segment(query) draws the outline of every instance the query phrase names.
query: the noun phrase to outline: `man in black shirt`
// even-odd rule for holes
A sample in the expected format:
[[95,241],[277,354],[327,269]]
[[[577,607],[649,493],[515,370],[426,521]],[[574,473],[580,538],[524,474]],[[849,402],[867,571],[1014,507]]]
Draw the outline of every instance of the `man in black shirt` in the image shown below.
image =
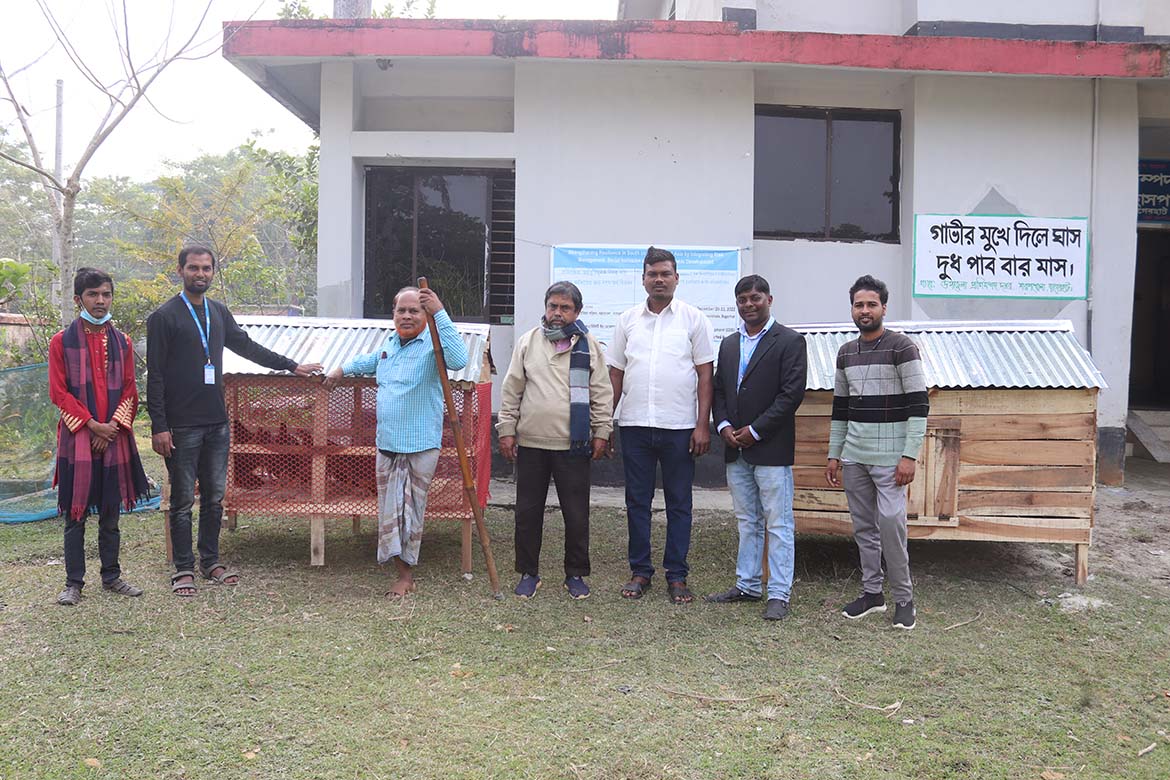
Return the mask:
[[172,591],[187,598],[196,594],[191,524],[196,478],[200,488],[199,539],[200,569],[204,577],[216,583],[236,585],[240,576],[219,561],[219,540],[228,461],[229,427],[222,381],[222,360],[224,347],[260,365],[305,377],[321,370],[320,364],[300,365],[253,342],[223,304],[204,297],[215,274],[215,257],[209,248],[189,245],[178,254],[178,271],[185,289],[155,310],[147,320],[148,409],[152,430],[152,448],[166,460],[171,486],[169,516],[176,572],[172,577]]

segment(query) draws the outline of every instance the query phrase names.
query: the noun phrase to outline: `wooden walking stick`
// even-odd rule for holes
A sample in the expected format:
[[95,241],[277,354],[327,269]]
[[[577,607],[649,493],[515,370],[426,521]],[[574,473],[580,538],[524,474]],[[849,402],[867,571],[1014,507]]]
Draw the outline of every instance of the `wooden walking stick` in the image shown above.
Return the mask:
[[[491,589],[495,598],[502,598],[501,590],[482,509],[478,499],[469,457],[464,445],[461,427],[454,405],[453,397],[436,323],[430,312],[424,310],[432,340],[436,363],[442,386],[448,421],[451,426],[460,463],[465,494],[471,507],[485,560]],[[428,289],[427,279],[419,276],[418,283],[419,289]]]

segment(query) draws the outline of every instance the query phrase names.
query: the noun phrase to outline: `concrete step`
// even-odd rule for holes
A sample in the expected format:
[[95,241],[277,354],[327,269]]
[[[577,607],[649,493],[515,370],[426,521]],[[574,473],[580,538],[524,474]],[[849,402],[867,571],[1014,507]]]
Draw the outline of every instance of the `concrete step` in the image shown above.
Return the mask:
[[1153,425],[1145,418],[1149,411],[1141,410],[1131,410],[1127,419],[1127,427],[1140,446],[1145,449],[1154,460],[1160,463],[1170,463],[1170,425]]
[[1136,409],[1132,411],[1140,417],[1144,422],[1153,427],[1170,427],[1170,410],[1158,410]]

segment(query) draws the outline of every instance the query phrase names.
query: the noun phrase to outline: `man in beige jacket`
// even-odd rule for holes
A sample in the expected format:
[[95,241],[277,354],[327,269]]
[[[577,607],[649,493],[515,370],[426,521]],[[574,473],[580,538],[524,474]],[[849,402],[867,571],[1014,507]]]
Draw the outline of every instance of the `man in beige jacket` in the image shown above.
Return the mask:
[[515,539],[516,571],[522,576],[514,591],[517,598],[531,598],[540,586],[539,561],[542,542],[544,511],[550,477],[554,479],[565,525],[564,584],[572,598],[583,599],[591,593],[583,578],[590,574],[589,543],[590,463],[605,455],[612,428],[612,388],[601,346],[578,318],[584,303],[579,289],[571,282],[556,282],[545,293],[546,310],[541,325],[521,335],[515,343],[511,363],[503,383],[498,428],[501,455],[516,465]]

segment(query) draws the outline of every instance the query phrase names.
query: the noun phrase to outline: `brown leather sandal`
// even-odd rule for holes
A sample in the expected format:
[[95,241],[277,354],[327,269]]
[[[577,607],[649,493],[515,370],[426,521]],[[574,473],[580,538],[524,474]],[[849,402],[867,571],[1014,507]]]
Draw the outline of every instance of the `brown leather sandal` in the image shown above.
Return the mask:
[[668,582],[667,588],[668,596],[671,603],[676,604],[688,604],[694,602],[694,594],[689,589],[685,580]]

